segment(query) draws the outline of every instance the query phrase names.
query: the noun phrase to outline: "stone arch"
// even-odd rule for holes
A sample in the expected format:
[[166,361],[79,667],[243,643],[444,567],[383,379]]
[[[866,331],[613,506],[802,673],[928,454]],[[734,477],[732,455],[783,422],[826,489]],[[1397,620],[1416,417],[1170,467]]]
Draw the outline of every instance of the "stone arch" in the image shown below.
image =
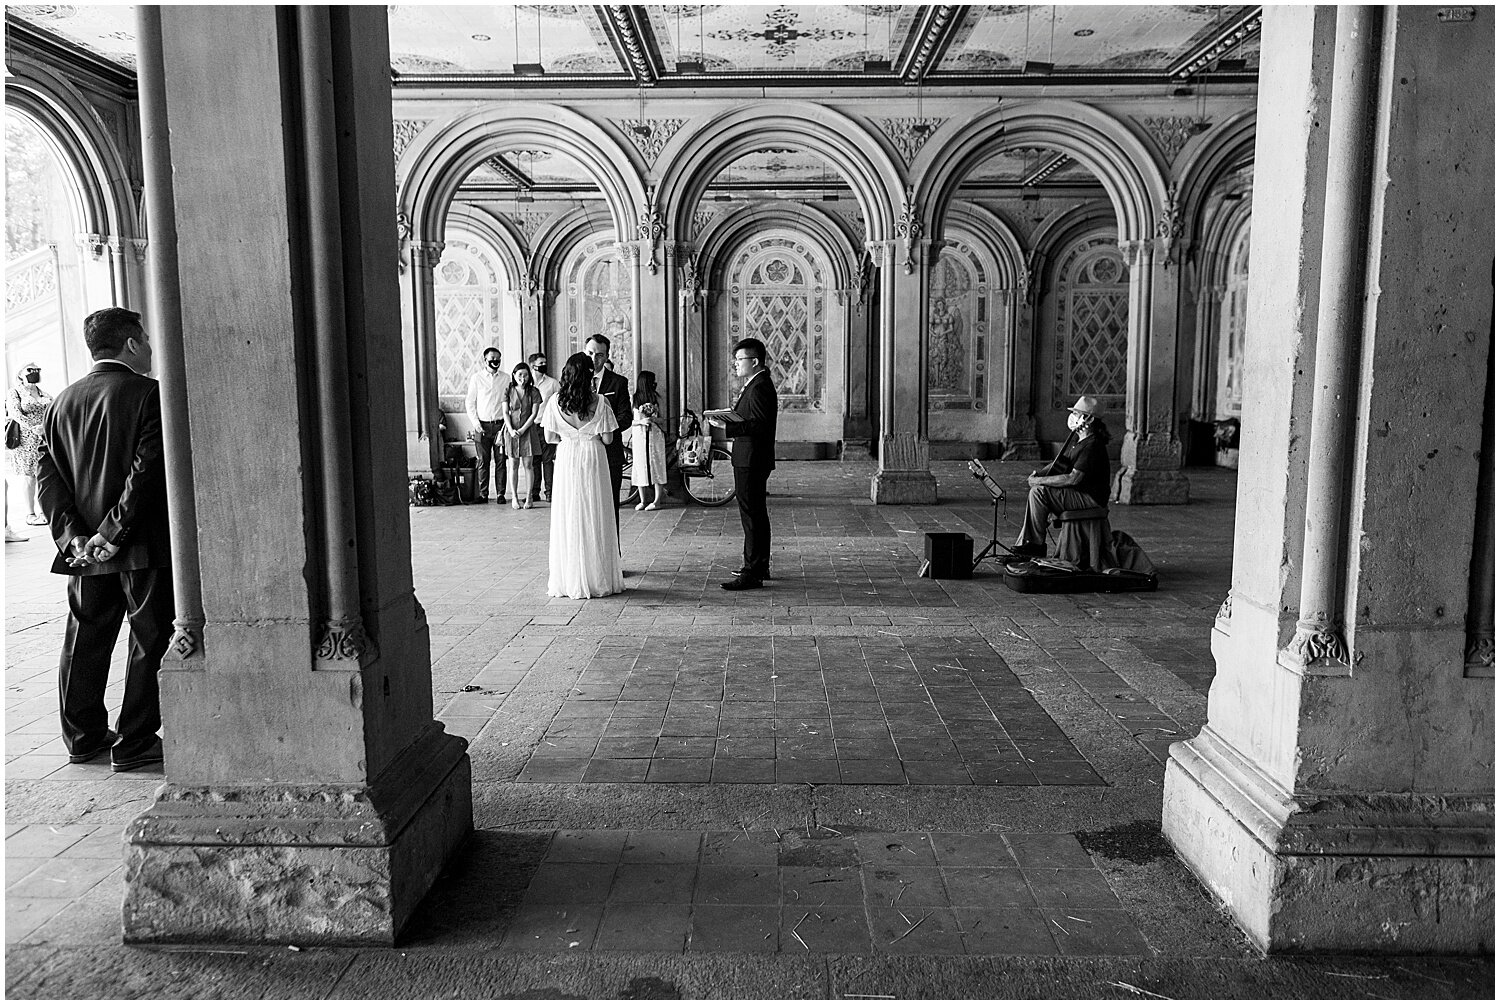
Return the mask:
[[545,149],[574,159],[591,175],[603,194],[618,240],[632,240],[639,215],[648,204],[644,188],[627,152],[601,127],[576,112],[560,106],[539,103],[488,104],[423,131],[403,153],[397,166],[399,205],[409,219],[414,241],[440,241],[443,220],[462,180],[489,155],[511,148]]
[[612,224],[608,213],[600,208],[585,205],[576,207],[548,221],[537,233],[530,249],[528,261],[532,273],[547,289],[560,290],[563,261],[576,245],[594,234],[607,229]]
[[1199,263],[1190,414],[1196,421],[1209,422],[1238,414],[1238,409],[1225,407],[1221,393],[1225,382],[1223,370],[1226,356],[1225,333],[1233,336],[1238,325],[1239,348],[1243,349],[1244,321],[1244,291],[1236,281],[1236,255],[1246,253],[1251,221],[1251,199],[1247,197],[1232,203],[1219,203],[1226,211],[1214,213],[1203,225],[1198,259]]
[[1093,106],[1071,100],[1044,99],[1004,104],[963,119],[947,122],[921,150],[912,168],[921,221],[927,234],[940,234],[944,217],[964,178],[980,163],[997,153],[1018,147],[1045,146],[1065,152],[1089,169],[1103,185],[1115,210],[1117,231],[1122,242],[1151,238],[1167,206],[1167,190],[1160,171],[1147,148],[1121,121]]
[[780,201],[743,207],[715,221],[699,241],[699,269],[706,279],[723,267],[723,260],[750,230],[763,227],[784,227],[790,229],[805,229],[809,235],[822,242],[837,289],[846,291],[857,285],[857,267],[859,253],[838,221],[819,207]]
[[692,228],[692,213],[712,179],[739,156],[769,146],[790,146],[810,150],[832,163],[852,189],[866,219],[867,240],[892,240],[903,201],[904,179],[880,143],[861,123],[835,110],[811,102],[756,103],[733,108],[684,126],[666,145],[658,162],[665,165],[660,175],[658,199],[668,240],[688,241]]
[[498,256],[506,274],[510,292],[515,293],[525,289],[529,277],[524,250],[504,221],[485,209],[464,203],[454,203],[449,212],[446,224],[468,230],[485,240]]
[[1047,292],[1050,274],[1048,263],[1081,228],[1091,228],[1107,221],[1110,211],[1102,202],[1088,202],[1066,208],[1049,215],[1038,227],[1032,236],[1030,257],[1028,263],[1028,278],[1032,285],[1032,296],[1038,300]]
[[1202,242],[1208,209],[1220,180],[1235,170],[1253,160],[1256,125],[1256,110],[1247,109],[1218,124],[1201,138],[1183,163],[1177,182],[1177,200],[1184,226],[1185,250],[1190,252]]
[[[581,225],[568,229],[577,238],[571,244],[559,245],[552,274],[556,276],[556,300],[557,322],[552,328],[553,343],[547,350],[560,361],[581,348],[585,337],[598,331],[611,339],[611,360],[616,371],[632,382],[640,366],[640,343],[634,299],[633,264],[619,242],[607,232]],[[613,278],[612,285],[600,285],[601,269]]]
[[122,155],[94,108],[78,90],[61,75],[24,55],[12,54],[8,57],[5,93],[6,107],[21,111],[38,123],[55,144],[55,150],[73,173],[78,184],[78,217],[86,233],[130,241],[139,235],[137,206]]

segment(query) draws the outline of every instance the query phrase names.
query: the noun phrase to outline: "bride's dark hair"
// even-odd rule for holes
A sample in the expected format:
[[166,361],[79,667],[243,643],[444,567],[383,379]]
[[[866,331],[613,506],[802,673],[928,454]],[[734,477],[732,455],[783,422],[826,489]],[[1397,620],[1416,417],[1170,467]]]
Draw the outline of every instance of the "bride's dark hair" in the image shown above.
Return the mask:
[[569,357],[561,373],[558,400],[560,410],[586,420],[591,417],[595,402],[595,395],[592,384],[593,374],[592,360],[586,353],[578,352]]

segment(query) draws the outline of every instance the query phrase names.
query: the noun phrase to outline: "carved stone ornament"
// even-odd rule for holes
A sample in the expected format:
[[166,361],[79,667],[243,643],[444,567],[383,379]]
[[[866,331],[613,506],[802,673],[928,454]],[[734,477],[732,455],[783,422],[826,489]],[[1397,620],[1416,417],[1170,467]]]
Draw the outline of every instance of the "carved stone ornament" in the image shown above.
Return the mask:
[[1173,164],[1181,151],[1196,133],[1197,120],[1189,116],[1148,116],[1141,119],[1141,124],[1161,150],[1168,165]]
[[398,163],[405,150],[430,120],[418,120],[398,119],[393,121],[393,145],[394,161]]
[[326,625],[314,651],[315,660],[321,662],[363,662],[376,656],[374,642],[365,632],[361,619],[355,618],[341,621],[331,621]]
[[185,661],[203,652],[199,634],[201,626],[179,625],[176,628],[169,644],[168,655],[180,661]]
[[914,160],[917,154],[929,139],[947,119],[938,117],[913,117],[889,117],[877,119],[876,124],[891,141],[897,151],[908,165]]
[[683,296],[694,312],[700,310],[700,302],[703,296],[702,278],[697,259],[696,253],[691,252],[680,257],[681,265],[681,287]]
[[1177,186],[1175,182],[1168,188],[1167,199],[1156,225],[1155,235],[1164,253],[1163,265],[1175,263],[1178,248],[1184,229],[1179,206]]
[[909,275],[914,272],[913,252],[914,246],[923,236],[924,228],[917,211],[912,191],[908,188],[901,216],[896,225],[896,235],[903,242],[904,258],[902,265],[905,273]]
[[1231,620],[1232,610],[1233,590],[1231,589],[1226,596],[1216,616],[1216,620],[1221,621],[1227,621]]
[[409,246],[413,265],[417,267],[435,269],[440,263],[445,246],[444,242],[411,241]]
[[648,164],[654,163],[659,157],[664,147],[686,122],[687,118],[635,118],[612,120],[639,151]]
[[1495,662],[1495,640],[1492,634],[1471,633],[1466,636],[1465,667],[1493,667]]
[[1333,625],[1299,622],[1295,635],[1284,650],[1284,655],[1297,665],[1305,667],[1320,663],[1347,666],[1350,661],[1348,646],[1340,629]]

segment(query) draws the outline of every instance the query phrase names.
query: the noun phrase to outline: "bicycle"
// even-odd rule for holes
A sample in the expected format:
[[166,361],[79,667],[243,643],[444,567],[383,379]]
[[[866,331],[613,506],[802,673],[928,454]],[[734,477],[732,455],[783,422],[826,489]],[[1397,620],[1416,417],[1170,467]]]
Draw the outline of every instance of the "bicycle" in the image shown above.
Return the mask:
[[[684,489],[689,498],[700,505],[715,508],[726,504],[736,495],[730,467],[731,456],[728,450],[713,442],[706,452],[701,449],[705,441],[702,424],[698,415],[686,408],[679,422],[679,436],[666,451],[668,472],[675,470],[681,472]],[[638,489],[628,481],[634,454],[628,444],[625,449],[626,477],[620,487],[620,504],[634,503],[638,497]],[[683,463],[682,447],[689,444],[689,463]]]

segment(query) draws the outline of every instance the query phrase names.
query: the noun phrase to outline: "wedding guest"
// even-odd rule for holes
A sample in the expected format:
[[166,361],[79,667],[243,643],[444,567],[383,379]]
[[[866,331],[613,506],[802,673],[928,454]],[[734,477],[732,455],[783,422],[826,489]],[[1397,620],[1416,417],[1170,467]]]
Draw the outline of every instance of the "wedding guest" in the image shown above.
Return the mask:
[[660,404],[654,371],[644,370],[638,374],[636,390],[633,396],[633,420],[631,428],[632,460],[631,481],[641,495],[636,510],[658,510],[664,497],[666,486],[666,460],[664,435],[658,424]]
[[710,418],[710,424],[724,428],[727,435],[733,439],[732,466],[744,537],[743,564],[730,581],[720,584],[724,590],[737,591],[761,588],[770,576],[771,534],[767,489],[770,473],[774,470],[778,396],[766,364],[766,347],[760,339],[744,338],[735,343],[733,359],[736,377],[744,381],[733,410],[740,420],[728,422],[720,418]]
[[518,363],[512,370],[512,383],[505,393],[504,453],[510,465],[512,504],[515,509],[532,509],[532,459],[540,454],[541,434],[538,422],[543,401],[542,393],[532,384],[532,372],[527,363]]
[[473,427],[468,437],[475,443],[477,457],[478,497],[480,502],[488,501],[490,471],[493,462],[497,504],[506,503],[506,472],[502,432],[505,416],[505,393],[511,382],[510,377],[501,372],[502,355],[495,346],[483,349],[481,365],[470,375],[465,402],[465,409]]
[[6,403],[6,419],[18,421],[21,432],[21,443],[8,451],[11,471],[20,480],[24,490],[23,503],[27,508],[25,523],[39,527],[47,522],[41,512],[37,478],[43,412],[54,399],[40,388],[41,370],[36,363],[28,363],[18,371],[14,385],[9,391]]
[[[541,452],[532,458],[532,470],[533,476],[531,496],[533,502],[545,500],[550,502],[553,486],[556,445],[544,438]],[[560,382],[548,374],[548,360],[545,353],[537,352],[527,358],[533,373],[534,384],[542,395],[544,404],[557,394],[560,388]]]

